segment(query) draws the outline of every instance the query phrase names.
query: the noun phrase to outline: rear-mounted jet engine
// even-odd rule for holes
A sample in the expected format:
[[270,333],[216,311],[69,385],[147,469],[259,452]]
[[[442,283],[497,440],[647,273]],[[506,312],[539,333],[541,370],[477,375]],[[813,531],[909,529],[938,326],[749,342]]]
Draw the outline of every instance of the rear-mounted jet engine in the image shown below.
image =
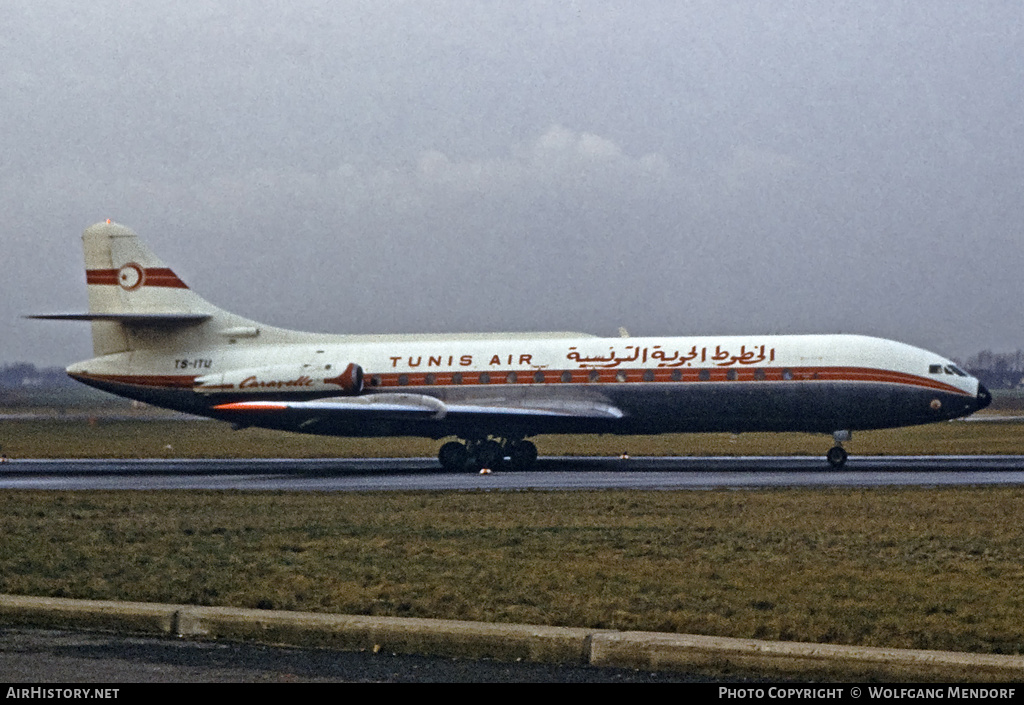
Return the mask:
[[[353,395],[363,391],[363,370],[359,365],[349,363],[343,366],[329,365],[278,365],[232,370],[227,372],[202,376],[196,379],[194,390],[206,394],[240,393],[295,394],[315,394],[330,393],[335,395],[339,393]],[[344,370],[338,375],[337,369]]]

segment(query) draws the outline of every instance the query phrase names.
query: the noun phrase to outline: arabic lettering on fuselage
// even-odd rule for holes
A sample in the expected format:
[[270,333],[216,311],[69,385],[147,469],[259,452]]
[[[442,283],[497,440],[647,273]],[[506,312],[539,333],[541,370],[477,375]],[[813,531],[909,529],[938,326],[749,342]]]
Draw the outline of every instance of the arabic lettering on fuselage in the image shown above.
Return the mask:
[[567,359],[577,363],[581,368],[614,368],[626,363],[646,364],[650,361],[657,361],[657,367],[678,367],[687,366],[697,363],[710,363],[716,366],[751,365],[775,361],[775,348],[766,349],[765,345],[747,347],[744,343],[736,354],[718,344],[714,348],[693,346],[687,351],[676,350],[670,353],[662,349],[660,345],[645,347],[630,345],[624,347],[622,353],[617,352],[613,346],[607,355],[589,355],[585,357],[574,347],[569,348]]

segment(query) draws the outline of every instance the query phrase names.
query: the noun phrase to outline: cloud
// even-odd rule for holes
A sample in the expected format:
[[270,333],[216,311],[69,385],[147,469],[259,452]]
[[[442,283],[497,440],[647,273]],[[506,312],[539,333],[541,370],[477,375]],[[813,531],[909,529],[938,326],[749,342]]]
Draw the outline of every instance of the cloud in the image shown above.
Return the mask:
[[611,139],[587,132],[578,132],[555,123],[537,137],[515,147],[508,154],[492,159],[457,159],[435,149],[420,153],[415,172],[415,180],[405,184],[412,190],[430,190],[435,194],[447,192],[451,195],[468,192],[496,195],[513,195],[539,187],[571,193],[584,183],[592,193],[595,186],[612,194],[666,182],[672,172],[668,160],[659,154],[646,154],[636,158],[627,154]]
[[612,140],[592,133],[574,131],[556,124],[531,140],[514,147],[502,156],[482,159],[460,158],[434,148],[423,151],[413,161],[388,166],[350,161],[321,172],[286,167],[254,169],[241,174],[212,176],[194,185],[195,199],[212,209],[259,208],[269,199],[287,202],[297,207],[334,209],[351,214],[381,208],[392,209],[429,208],[471,195],[502,199],[532,197],[538,192],[593,196],[596,190],[609,199],[667,185],[673,172],[667,159],[659,154],[629,155]]
[[575,133],[560,125],[552,125],[543,135],[534,142],[532,151],[535,156],[542,160],[555,156],[562,158],[581,159],[607,160],[618,159],[622,157],[622,150],[613,142],[605,138],[589,133]]

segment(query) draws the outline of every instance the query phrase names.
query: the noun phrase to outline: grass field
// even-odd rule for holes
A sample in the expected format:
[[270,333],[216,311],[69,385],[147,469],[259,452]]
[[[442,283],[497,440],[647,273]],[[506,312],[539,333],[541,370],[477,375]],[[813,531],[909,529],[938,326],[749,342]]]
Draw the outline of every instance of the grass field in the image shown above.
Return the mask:
[[[959,488],[666,492],[253,493],[249,492],[0,492],[0,593],[148,601],[651,630],[769,639],[1024,654],[1024,488]],[[277,457],[434,456],[438,443],[414,439],[346,440],[232,429],[217,422],[72,420],[0,421],[0,444],[10,457]],[[808,434],[696,434],[649,437],[541,437],[537,444],[545,454],[823,454],[832,439]],[[858,434],[846,446],[853,454],[1024,453],[1024,423],[956,422]]]
[[[116,458],[179,457],[188,458],[291,457],[435,457],[441,442],[414,438],[350,439],[284,433],[261,429],[235,430],[221,422],[158,419],[122,420],[53,417],[49,419],[0,420],[0,448],[11,458],[89,457]],[[713,434],[670,434],[655,436],[542,436],[534,438],[542,455],[616,456],[624,452],[634,455],[772,455],[790,454],[823,456],[832,443],[829,435],[753,433],[736,435],[721,433]],[[1024,454],[1024,423],[959,421],[899,429],[854,433],[853,440],[843,445],[854,455],[951,454]]]
[[964,488],[956,489],[811,490],[683,492],[427,492],[405,493],[59,492],[0,492],[0,592],[20,594],[617,628],[802,641],[1024,654],[1024,488]]

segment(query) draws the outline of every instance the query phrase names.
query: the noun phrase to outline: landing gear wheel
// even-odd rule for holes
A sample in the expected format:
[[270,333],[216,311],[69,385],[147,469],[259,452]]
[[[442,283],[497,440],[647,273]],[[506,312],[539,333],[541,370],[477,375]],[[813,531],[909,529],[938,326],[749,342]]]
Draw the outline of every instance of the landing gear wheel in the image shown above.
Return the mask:
[[446,471],[453,472],[457,472],[465,470],[469,457],[468,451],[464,445],[458,442],[453,441],[444,444],[440,449],[438,455],[438,459],[441,465]]
[[840,468],[847,462],[848,454],[841,446],[834,446],[827,452],[826,457],[831,466],[836,469]]
[[523,440],[512,445],[509,454],[511,469],[514,471],[524,471],[530,469],[535,462],[538,456],[538,452],[536,446],[531,442]]
[[500,443],[491,439],[480,444],[477,448],[475,454],[476,464],[479,469],[489,469],[493,470],[498,469],[504,458],[504,453]]

